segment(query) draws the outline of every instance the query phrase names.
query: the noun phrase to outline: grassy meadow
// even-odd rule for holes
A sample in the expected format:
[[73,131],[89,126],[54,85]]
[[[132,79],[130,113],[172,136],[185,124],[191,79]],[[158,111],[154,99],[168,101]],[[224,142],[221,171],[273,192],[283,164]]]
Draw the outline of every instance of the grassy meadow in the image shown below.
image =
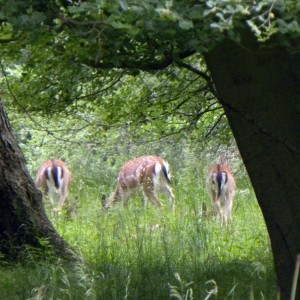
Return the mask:
[[[59,218],[51,216],[47,202],[45,203],[48,214],[58,231],[71,246],[76,262],[68,263],[31,248],[27,249],[25,262],[13,265],[0,265],[0,299],[16,300],[21,299],[128,299],[136,300],[161,299],[276,299],[276,283],[269,240],[263,219],[254,194],[243,171],[238,171],[236,175],[238,188],[234,205],[234,219],[228,228],[221,228],[217,218],[213,213],[211,201],[205,187],[208,164],[204,160],[199,162],[197,155],[181,152],[181,157],[170,155],[166,157],[170,163],[173,173],[173,187],[177,202],[175,213],[171,213],[167,199],[161,196],[164,207],[160,210],[148,203],[147,208],[143,208],[141,195],[135,195],[130,199],[128,207],[124,209],[119,202],[107,212],[102,209],[103,194],[108,195],[113,192],[119,168],[127,159],[126,155],[102,160],[93,153],[87,152],[80,162],[69,160],[69,165],[74,177],[70,200],[76,211],[70,216],[66,213]],[[42,159],[41,155],[40,160],[31,160],[29,164],[33,177]],[[207,205],[207,211],[203,210],[203,203]]]

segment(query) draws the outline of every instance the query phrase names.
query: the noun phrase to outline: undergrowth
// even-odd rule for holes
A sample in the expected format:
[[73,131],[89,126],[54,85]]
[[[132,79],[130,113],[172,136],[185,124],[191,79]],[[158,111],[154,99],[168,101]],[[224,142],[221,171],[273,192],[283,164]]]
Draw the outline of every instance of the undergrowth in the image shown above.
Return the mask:
[[[166,200],[163,209],[159,210],[149,204],[145,210],[139,197],[130,200],[128,209],[118,204],[107,212],[101,209],[101,194],[93,188],[87,189],[79,196],[77,212],[71,217],[64,215],[59,218],[50,216],[58,231],[75,248],[76,262],[67,264],[60,260],[53,262],[42,261],[32,254],[27,262],[12,266],[5,266],[0,269],[1,299],[166,299],[274,299],[276,290],[270,246],[265,226],[258,206],[251,191],[240,192],[236,197],[234,219],[228,228],[221,228],[217,218],[213,215],[208,197],[204,192],[196,197],[187,193],[178,198],[176,212],[172,215]],[[207,202],[208,211],[202,212],[202,202]]]

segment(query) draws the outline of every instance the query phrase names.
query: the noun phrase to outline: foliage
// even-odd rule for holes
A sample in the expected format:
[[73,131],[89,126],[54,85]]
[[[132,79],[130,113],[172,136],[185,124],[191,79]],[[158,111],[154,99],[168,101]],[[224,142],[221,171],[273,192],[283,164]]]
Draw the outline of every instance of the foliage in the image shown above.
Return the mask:
[[[10,1],[5,1],[0,15],[1,27],[1,35],[0,42],[4,45],[1,49],[4,96],[15,109],[28,113],[36,112],[48,117],[58,112],[65,118],[71,114],[76,117],[82,128],[91,127],[90,132],[98,133],[85,139],[89,142],[107,136],[109,128],[117,126],[124,133],[139,137],[143,136],[148,140],[179,133],[184,136],[197,128],[196,138],[205,137],[215,129],[226,128],[217,136],[227,142],[231,138],[221,109],[215,101],[215,92],[202,56],[222,39],[230,37],[238,41],[243,28],[250,28],[260,41],[268,41],[273,37],[297,35],[298,30],[296,17],[300,7],[292,1],[277,1],[266,0],[257,2],[249,1],[210,0],[206,1],[142,1],[114,1],[35,1],[27,2],[14,0],[14,5],[10,5]],[[287,45],[288,40],[281,37],[279,42]],[[80,126],[75,126],[71,131],[78,132]],[[42,128],[51,135],[53,131],[46,128]],[[147,74],[140,70],[152,72]],[[290,43],[289,50],[294,47]],[[207,118],[202,117],[208,112]]]
[[[50,2],[32,1],[27,3],[23,1],[15,1],[13,6],[8,0],[2,6],[1,19],[3,26],[2,42],[8,42],[20,38],[21,44],[27,39],[33,41],[42,38],[42,45],[52,40],[51,45],[56,53],[62,55],[67,54],[94,65],[101,64],[108,67],[125,65],[129,68],[138,68],[159,66],[162,62],[166,63],[168,59],[167,54],[172,56],[181,55],[184,51],[193,52],[201,52],[206,51],[227,33],[235,38],[242,24],[249,26],[256,36],[261,40],[265,40],[278,33],[291,34],[297,34],[299,27],[296,20],[300,10],[299,4],[294,1],[267,0],[259,1],[219,0],[197,1],[143,1],[142,5],[139,1],[113,0],[115,1],[60,1]],[[43,26],[36,26],[42,23]]]
[[[6,74],[10,76],[11,88],[20,101],[23,110],[39,111],[50,115],[58,111],[75,112],[79,109],[87,111],[96,109],[91,103],[103,106],[104,124],[116,122],[136,109],[139,114],[135,119],[146,123],[150,117],[142,112],[145,107],[153,107],[148,113],[152,119],[153,111],[157,110],[155,118],[179,115],[179,120],[185,117],[184,123],[192,128],[206,108],[212,108],[212,97],[208,90],[213,88],[201,54],[205,53],[223,38],[234,38],[238,42],[242,27],[251,29],[258,39],[262,41],[281,36],[280,43],[293,48],[289,38],[298,34],[297,14],[300,8],[294,1],[276,1],[267,0],[255,2],[251,1],[210,0],[206,1],[142,1],[114,1],[53,1],[49,2],[33,1],[29,2],[15,1],[12,6],[9,1],[5,1],[0,15],[1,27],[1,56]],[[129,92],[133,80],[128,74],[136,76],[140,70],[159,72],[154,74],[159,80],[153,84],[158,91],[152,92],[150,85],[142,90],[136,87],[136,93]],[[141,74],[138,84],[149,80],[150,75]],[[142,103],[131,104],[131,98],[144,98]],[[168,95],[162,104],[158,96],[164,96],[164,92]],[[165,69],[173,63],[178,67]],[[124,101],[117,94],[121,90]]]
[[[1,28],[1,49],[2,89],[6,102],[10,109],[25,113],[37,124],[36,129],[66,140],[83,129],[85,143],[94,144],[112,135],[117,139],[133,139],[142,137],[146,140],[156,140],[163,136],[178,134],[180,138],[188,135],[195,140],[203,138],[212,133],[224,143],[230,142],[231,138],[223,112],[215,100],[215,92],[202,56],[223,38],[234,38],[238,43],[242,28],[250,28],[260,41],[270,40],[274,36],[286,35],[288,39],[281,38],[280,43],[288,43],[290,37],[297,34],[297,22],[295,17],[300,7],[292,1],[232,1],[227,0],[193,1],[142,1],[123,1],[30,1],[14,1],[14,5],[10,5],[10,1],[5,1],[0,14]],[[65,133],[46,125],[41,126],[39,115],[53,118],[56,113],[60,113],[61,125],[71,114],[76,120]],[[119,135],[111,133],[118,127]],[[26,128],[22,122],[17,127]]]
[[[163,137],[170,137],[176,135],[178,139],[188,137],[196,141],[211,135],[228,144],[232,138],[223,111],[207,88],[206,84],[201,77],[186,70],[181,71],[174,67],[162,72],[158,72],[154,74],[141,73],[138,77],[124,74],[114,75],[106,75],[101,72],[83,68],[76,73],[69,69],[61,73],[44,73],[36,78],[34,88],[31,88],[31,80],[27,81],[21,74],[22,86],[19,82],[20,78],[18,72],[12,76],[7,73],[3,80],[4,95],[12,124],[19,136],[19,140],[28,143],[28,139],[47,141],[38,133],[44,131],[42,135],[51,137],[67,142],[71,140],[75,144],[85,144],[89,147],[101,145],[109,138],[114,137],[110,142],[114,144],[119,140],[131,140],[140,143],[158,140]],[[59,92],[60,88],[56,89],[56,82],[65,87],[71,81],[72,75],[79,79],[79,85],[76,91],[70,88],[70,92],[66,98]],[[49,93],[44,90],[46,81],[49,89],[53,89],[52,101],[48,101]],[[40,68],[26,66],[23,70],[25,74],[33,72]],[[202,67],[198,57],[189,60],[196,66]],[[32,100],[28,104],[28,98]],[[49,75],[53,80],[49,80]],[[25,114],[25,119],[21,116]],[[45,146],[43,141],[41,145]]]

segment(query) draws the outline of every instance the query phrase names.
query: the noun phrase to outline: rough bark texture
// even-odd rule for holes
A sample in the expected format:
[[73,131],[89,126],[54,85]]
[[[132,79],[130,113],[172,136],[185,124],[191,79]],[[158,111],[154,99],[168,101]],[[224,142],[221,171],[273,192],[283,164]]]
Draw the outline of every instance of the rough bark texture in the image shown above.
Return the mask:
[[[300,252],[300,92],[300,53],[288,53],[279,47],[275,51],[261,46],[246,36],[240,44],[229,41],[225,41],[208,54],[206,59],[218,92],[218,97],[223,105],[251,180],[268,228],[281,295],[281,299],[289,299],[295,266],[296,257]],[[295,299],[300,299],[300,292]]]
[[8,259],[13,260],[18,259],[25,245],[28,245],[39,248],[41,239],[47,239],[53,248],[55,253],[62,256],[66,255],[67,249],[67,244],[56,232],[46,215],[42,203],[42,195],[35,187],[34,183],[30,176],[26,166],[24,157],[12,133],[7,116],[4,109],[2,100],[0,98],[0,194],[0,210],[1,214],[0,223],[0,253]]

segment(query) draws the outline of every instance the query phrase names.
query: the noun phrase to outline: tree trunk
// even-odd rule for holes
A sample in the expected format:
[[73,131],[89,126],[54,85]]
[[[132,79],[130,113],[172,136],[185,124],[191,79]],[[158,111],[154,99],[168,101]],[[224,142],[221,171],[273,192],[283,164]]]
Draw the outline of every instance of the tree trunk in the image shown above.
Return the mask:
[[[248,35],[238,44],[228,40],[223,42],[209,53],[206,58],[218,95],[217,95],[224,108],[252,183],[268,229],[274,258],[274,263],[280,289],[281,299],[290,299],[293,275],[294,274],[296,257],[300,252],[300,53],[289,53],[279,47],[275,50],[258,44]],[[300,299],[300,288],[298,284],[298,294],[296,299]]]
[[12,133],[10,125],[1,98],[0,100],[0,195],[0,210],[1,214],[0,223],[0,252],[6,259],[13,260],[18,259],[27,245],[34,247],[39,248],[44,244],[39,242],[46,239],[53,248],[55,254],[63,256],[67,253],[67,243],[58,235],[45,213],[42,202],[42,193],[36,189],[33,181],[30,176],[26,166],[25,159]]

